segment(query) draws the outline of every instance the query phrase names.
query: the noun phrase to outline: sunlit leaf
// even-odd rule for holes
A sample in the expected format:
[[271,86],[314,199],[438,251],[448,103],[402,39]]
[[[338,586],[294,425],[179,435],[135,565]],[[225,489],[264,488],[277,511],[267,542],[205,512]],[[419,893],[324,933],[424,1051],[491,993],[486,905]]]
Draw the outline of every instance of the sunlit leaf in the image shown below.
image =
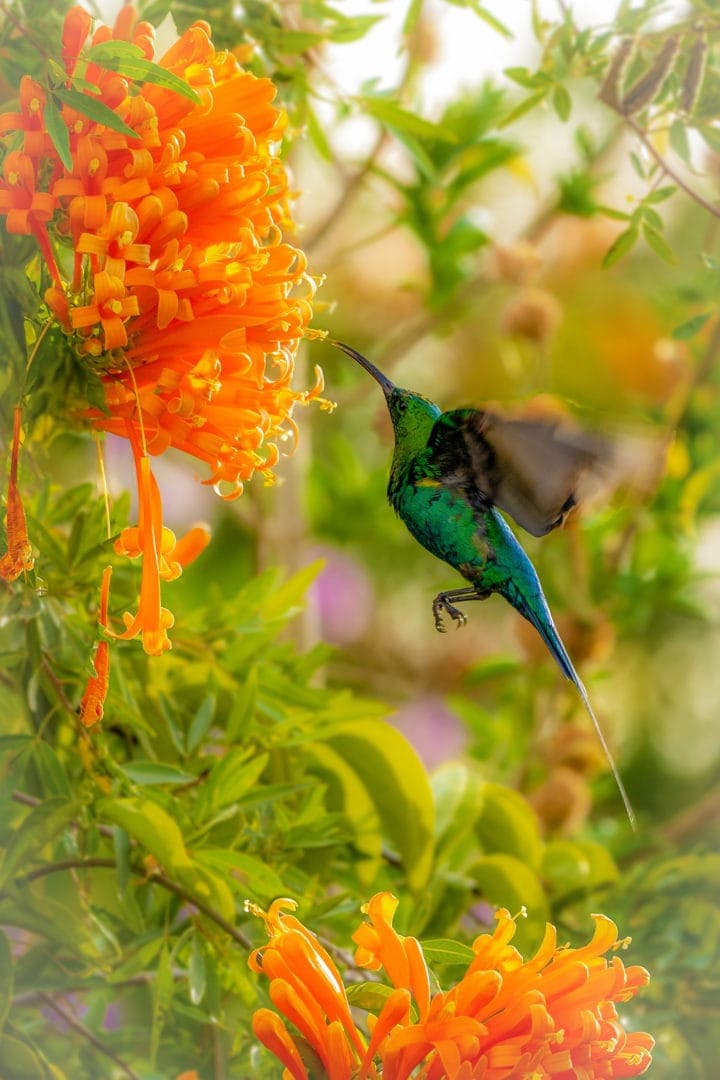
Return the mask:
[[453,143],[457,140],[454,133],[440,125],[432,123],[415,113],[408,111],[389,99],[376,97],[367,97],[362,100],[364,111],[388,127],[399,132],[421,138],[437,140]]
[[369,719],[363,722],[340,723],[325,740],[357,773],[374,802],[388,836],[397,849],[404,863],[410,884],[415,889],[420,889],[427,880],[432,868],[434,819],[432,792],[423,766],[414,750],[399,732],[383,721]]
[[51,140],[65,168],[71,171],[73,167],[73,162],[70,147],[69,132],[60,112],[50,96],[46,101],[43,113],[44,123]]
[[155,802],[148,798],[137,797],[115,799],[107,798],[99,801],[97,808],[100,817],[121,827],[132,837],[164,867],[171,873],[192,865],[184,844],[183,835],[177,822]]
[[526,908],[527,917],[518,919],[514,944],[522,951],[538,944],[550,915],[547,898],[538,875],[522,861],[514,856],[499,853],[481,857],[474,862],[470,871],[480,895],[490,903],[507,908],[513,916]]
[[58,796],[49,798],[33,808],[17,826],[4,851],[0,863],[0,887],[4,886],[20,868],[26,869],[26,864],[70,822],[77,811],[77,803]]
[[0,1060],[4,1074],[13,1080],[46,1080],[46,1073],[41,1059],[31,1046],[26,1042],[7,1034],[1,1034],[0,1039]]
[[154,1068],[160,1042],[175,988],[170,951],[165,945],[161,951],[152,988],[152,1012],[150,1032],[150,1047],[149,1056],[152,1069]]
[[134,139],[139,139],[138,134],[121,119],[116,112],[101,101],[84,93],[69,88],[57,88],[53,91],[53,95],[76,111],[87,116],[94,121]]
[[626,254],[631,250],[637,241],[639,233],[636,226],[631,226],[620,234],[613,243],[603,257],[602,264],[603,268],[608,268],[616,263]]
[[421,943],[424,955],[430,965],[449,964],[461,964],[467,966],[476,956],[471,947],[460,942],[450,939],[423,939]]
[[86,54],[88,61],[137,81],[155,84],[186,98],[195,103],[199,103],[197,92],[183,79],[166,69],[145,59],[141,49],[129,42],[114,39],[99,43],[91,47]]
[[687,340],[695,336],[712,316],[712,312],[704,312],[696,315],[686,320],[674,328],[671,333],[672,338],[676,340]]
[[164,784],[182,784],[190,782],[196,779],[193,775],[175,767],[161,762],[135,760],[119,768],[132,781],[141,786]]
[[668,244],[661,232],[646,221],[642,225],[643,237],[656,254],[665,261],[671,264],[677,263],[677,257],[672,249]]
[[352,765],[325,743],[315,743],[308,747],[312,768],[318,771],[327,786],[327,800],[330,810],[341,810],[351,823],[354,831],[354,842],[363,858],[358,860],[357,869],[362,881],[372,882],[381,862],[382,848],[382,836],[380,820],[372,796]]
[[486,783],[482,786],[482,806],[474,827],[483,849],[489,854],[499,852],[515,856],[528,866],[537,870],[540,864],[542,845],[539,823],[536,815],[525,798],[519,793],[500,784]]

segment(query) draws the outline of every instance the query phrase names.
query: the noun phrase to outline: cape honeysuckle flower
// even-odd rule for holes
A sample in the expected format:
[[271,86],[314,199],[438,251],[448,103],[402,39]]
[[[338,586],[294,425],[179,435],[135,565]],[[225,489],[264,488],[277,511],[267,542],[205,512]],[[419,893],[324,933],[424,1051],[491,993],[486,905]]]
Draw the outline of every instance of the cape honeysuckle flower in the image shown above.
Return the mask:
[[[556,930],[550,924],[535,956],[526,961],[511,944],[516,922],[504,908],[496,913],[497,925],[493,933],[480,935],[473,944],[474,957],[460,981],[451,989],[433,994],[422,949],[416,938],[401,936],[391,925],[398,901],[387,892],[376,894],[364,909],[370,919],[355,932],[357,966],[384,970],[393,986],[378,1015],[368,1014],[369,1040],[358,1030],[349,1012],[347,995],[336,966],[314,936],[294,917],[281,914],[282,907],[295,906],[291,900],[274,901],[267,915],[252,904],[247,908],[264,919],[270,942],[250,955],[250,967],[269,976],[271,1001],[301,1034],[293,1034],[281,1017],[268,1008],[256,1011],[252,1027],[258,1039],[285,1065],[285,1080],[304,1080],[325,1074],[333,1080],[357,1080],[382,1076],[383,1080],[526,1080],[629,1077],[640,1075],[649,1067],[653,1039],[643,1032],[625,1033],[614,1004],[631,999],[649,980],[648,972],[638,966],[625,967],[617,955],[608,961],[604,954],[627,944],[617,940],[617,929],[609,918],[596,914],[593,939],[582,948],[558,947]],[[318,1071],[307,1065],[315,1054],[318,1060]]]
[[32,548],[29,542],[26,518],[18,487],[17,478],[22,409],[18,405],[14,411],[13,437],[6,509],[6,527],[7,551],[0,559],[0,578],[13,582],[21,573],[31,571],[35,565]]
[[[272,104],[274,84],[243,70],[231,53],[215,51],[207,22],[195,22],[157,63],[189,88],[189,98],[151,80],[131,86],[127,78],[82,55],[85,47],[115,40],[134,44],[147,62],[154,57],[153,30],[129,5],[122,8],[113,28],[99,27],[89,42],[91,19],[80,6],[67,12],[61,50],[73,105],[58,95],[53,103],[68,131],[65,164],[44,124],[49,92],[27,76],[21,83],[19,112],[0,115],[0,135],[23,131],[22,149],[7,153],[0,188],[0,209],[11,231],[34,234],[54,281],[44,296],[51,316],[61,325],[78,359],[96,371],[104,384],[106,411],[89,407],[85,414],[95,427],[131,440],[137,470],[141,519],[133,536],[122,534],[120,549],[143,556],[143,574],[138,615],[125,617],[124,638],[141,632],[146,650],[158,653],[169,647],[167,630],[173,618],[160,604],[159,576],[171,580],[170,533],[162,527],[160,501],[147,458],[174,446],[207,464],[207,479],[224,498],[235,498],[256,471],[271,483],[281,444],[291,450],[297,435],[292,409],[319,397],[323,382],[319,368],[311,391],[292,387],[294,356],[301,339],[308,334],[313,288],[303,253],[283,240],[282,230],[292,226],[288,205],[288,176],[275,150],[286,125],[286,115]],[[108,127],[98,118],[97,102],[114,113],[115,122]],[[88,98],[89,116],[78,105],[78,95]],[[68,264],[68,281],[58,271]]]

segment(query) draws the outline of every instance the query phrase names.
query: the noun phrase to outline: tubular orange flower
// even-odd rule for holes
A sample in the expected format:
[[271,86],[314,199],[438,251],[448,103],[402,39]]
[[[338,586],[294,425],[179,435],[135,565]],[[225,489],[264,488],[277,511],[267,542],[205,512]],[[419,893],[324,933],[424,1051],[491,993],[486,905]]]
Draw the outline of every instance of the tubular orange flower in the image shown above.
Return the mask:
[[7,499],[6,520],[7,551],[0,559],[0,578],[13,582],[21,573],[31,571],[35,565],[31,546],[29,542],[26,518],[17,482],[18,463],[22,410],[18,405],[14,411],[13,437]]
[[470,1080],[481,1077],[485,1080],[569,1080],[639,1076],[649,1067],[653,1039],[644,1032],[625,1033],[614,1004],[631,999],[650,977],[642,967],[625,967],[617,956],[608,962],[604,954],[627,943],[617,941],[617,927],[605,916],[595,915],[595,932],[589,944],[579,949],[557,947],[556,932],[550,925],[537,954],[526,962],[511,944],[516,924],[505,909],[498,910],[495,932],[479,936],[473,944],[474,958],[458,985],[430,996],[425,960],[417,939],[400,936],[391,925],[397,902],[389,893],[378,893],[365,908],[369,918],[353,936],[357,944],[356,963],[376,970],[383,967],[394,986],[378,1016],[368,1015],[369,1042],[362,1052],[363,1037],[340,1016],[348,1001],[334,965],[327,972],[320,963],[301,965],[289,935],[301,936],[312,950],[321,948],[297,919],[279,915],[279,908],[289,901],[276,901],[267,916],[251,904],[251,910],[264,917],[271,943],[251,956],[249,966],[270,976],[270,999],[303,1036],[292,1035],[282,1019],[265,1008],[256,1013],[253,1028],[258,1039],[285,1064],[285,1078],[307,1080],[307,1046],[317,1054],[329,1076],[343,1080],[382,1076],[384,1080]]
[[[91,366],[103,380],[107,410],[88,408],[86,416],[96,428],[130,439],[135,457],[142,519],[133,535],[121,538],[120,549],[143,556],[143,574],[138,615],[125,617],[124,638],[139,633],[148,652],[165,651],[172,618],[160,605],[159,576],[169,580],[180,572],[182,559],[169,560],[173,545],[162,525],[160,501],[147,457],[175,447],[207,464],[207,479],[224,498],[235,498],[257,471],[270,483],[282,447],[292,450],[297,433],[292,409],[319,397],[323,382],[318,368],[313,389],[296,391],[292,385],[294,354],[308,330],[313,289],[303,253],[283,240],[282,230],[292,225],[288,204],[288,177],[275,149],[286,126],[286,114],[272,105],[274,84],[242,69],[233,55],[214,50],[207,23],[195,22],[158,63],[192,90],[195,100],[150,81],[131,88],[126,78],[82,57],[92,28],[86,11],[74,6],[65,17],[61,51],[70,88],[114,110],[118,130],[56,99],[68,136],[71,167],[63,163],[45,127],[46,92],[31,79],[22,79],[19,112],[0,115],[0,134],[23,131],[23,148],[6,154],[0,189],[0,208],[10,230],[35,234],[54,281],[44,300],[81,361]],[[93,46],[113,39],[132,42],[149,61],[154,57],[153,29],[128,5],[121,9],[113,29],[100,26],[91,38]],[[73,254],[69,284],[63,285],[46,227],[51,218],[51,238]]]

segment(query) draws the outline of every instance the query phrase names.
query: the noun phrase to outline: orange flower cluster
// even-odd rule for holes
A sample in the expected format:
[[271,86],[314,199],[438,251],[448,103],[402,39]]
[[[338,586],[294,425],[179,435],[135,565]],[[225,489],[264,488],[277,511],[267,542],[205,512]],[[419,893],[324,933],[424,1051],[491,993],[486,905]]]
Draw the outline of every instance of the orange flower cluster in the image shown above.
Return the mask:
[[250,956],[250,967],[269,976],[271,1001],[301,1034],[292,1035],[282,1018],[270,1009],[257,1010],[252,1027],[258,1039],[285,1065],[285,1080],[308,1080],[307,1062],[314,1057],[329,1080],[361,1080],[380,1077],[384,1080],[524,1080],[637,1077],[649,1067],[653,1039],[643,1032],[625,1033],[614,1004],[631,999],[650,979],[642,967],[625,967],[618,956],[608,961],[604,954],[623,945],[610,918],[596,914],[594,938],[582,948],[558,947],[556,930],[550,925],[535,956],[526,962],[510,943],[516,924],[505,909],[498,910],[495,932],[478,936],[473,945],[474,958],[455,987],[433,994],[421,945],[415,938],[400,936],[391,925],[398,901],[388,892],[376,894],[365,909],[370,921],[362,924],[354,935],[357,965],[373,970],[384,969],[393,986],[378,1015],[368,1015],[369,1040],[356,1027],[339,971],[328,953],[297,919],[280,909],[297,906],[290,900],[275,900],[267,914],[250,904],[248,909],[264,918],[270,943]]
[[132,82],[82,54],[88,46],[130,43],[143,64],[154,59],[153,28],[128,5],[122,9],[112,30],[101,25],[90,38],[91,18],[82,7],[71,7],[64,22],[62,54],[68,85],[53,105],[67,131],[67,153],[61,154],[48,133],[49,92],[28,76],[21,79],[19,112],[0,115],[0,136],[13,135],[15,147],[5,155],[0,183],[0,208],[10,232],[34,235],[54,282],[44,295],[51,316],[62,325],[78,358],[96,371],[104,383],[107,412],[89,408],[86,414],[96,428],[128,438],[134,453],[139,491],[140,523],[120,537],[118,551],[144,558],[138,613],[125,616],[124,638],[141,633],[145,650],[156,655],[171,646],[166,633],[173,617],[160,606],[159,578],[172,579],[181,569],[173,534],[162,527],[162,507],[147,457],[173,446],[206,463],[209,483],[226,499],[241,494],[244,482],[258,472],[270,483],[282,443],[292,448],[297,433],[292,408],[318,397],[323,386],[319,368],[314,389],[300,392],[291,386],[294,354],[309,325],[313,287],[303,253],[283,240],[282,229],[290,226],[287,173],[275,150],[286,125],[285,113],[273,106],[274,84],[243,70],[231,53],[215,51],[206,22],[194,23],[157,63],[191,89],[189,98],[156,81]]
[[20,407],[16,407],[14,411],[13,438],[7,499],[6,518],[7,552],[0,558],[0,578],[7,581],[14,581],[23,572],[27,573],[34,568],[34,558],[28,536],[27,523],[17,481],[22,412]]

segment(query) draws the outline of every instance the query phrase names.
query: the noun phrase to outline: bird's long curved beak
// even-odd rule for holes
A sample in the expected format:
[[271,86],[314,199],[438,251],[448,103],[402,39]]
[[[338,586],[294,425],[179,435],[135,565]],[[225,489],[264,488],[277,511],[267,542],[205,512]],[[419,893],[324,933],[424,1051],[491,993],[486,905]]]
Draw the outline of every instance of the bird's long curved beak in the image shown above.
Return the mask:
[[350,346],[337,340],[329,339],[329,343],[338,348],[356,361],[378,382],[387,397],[393,391],[395,387],[391,380],[387,378],[384,374],[360,353]]

